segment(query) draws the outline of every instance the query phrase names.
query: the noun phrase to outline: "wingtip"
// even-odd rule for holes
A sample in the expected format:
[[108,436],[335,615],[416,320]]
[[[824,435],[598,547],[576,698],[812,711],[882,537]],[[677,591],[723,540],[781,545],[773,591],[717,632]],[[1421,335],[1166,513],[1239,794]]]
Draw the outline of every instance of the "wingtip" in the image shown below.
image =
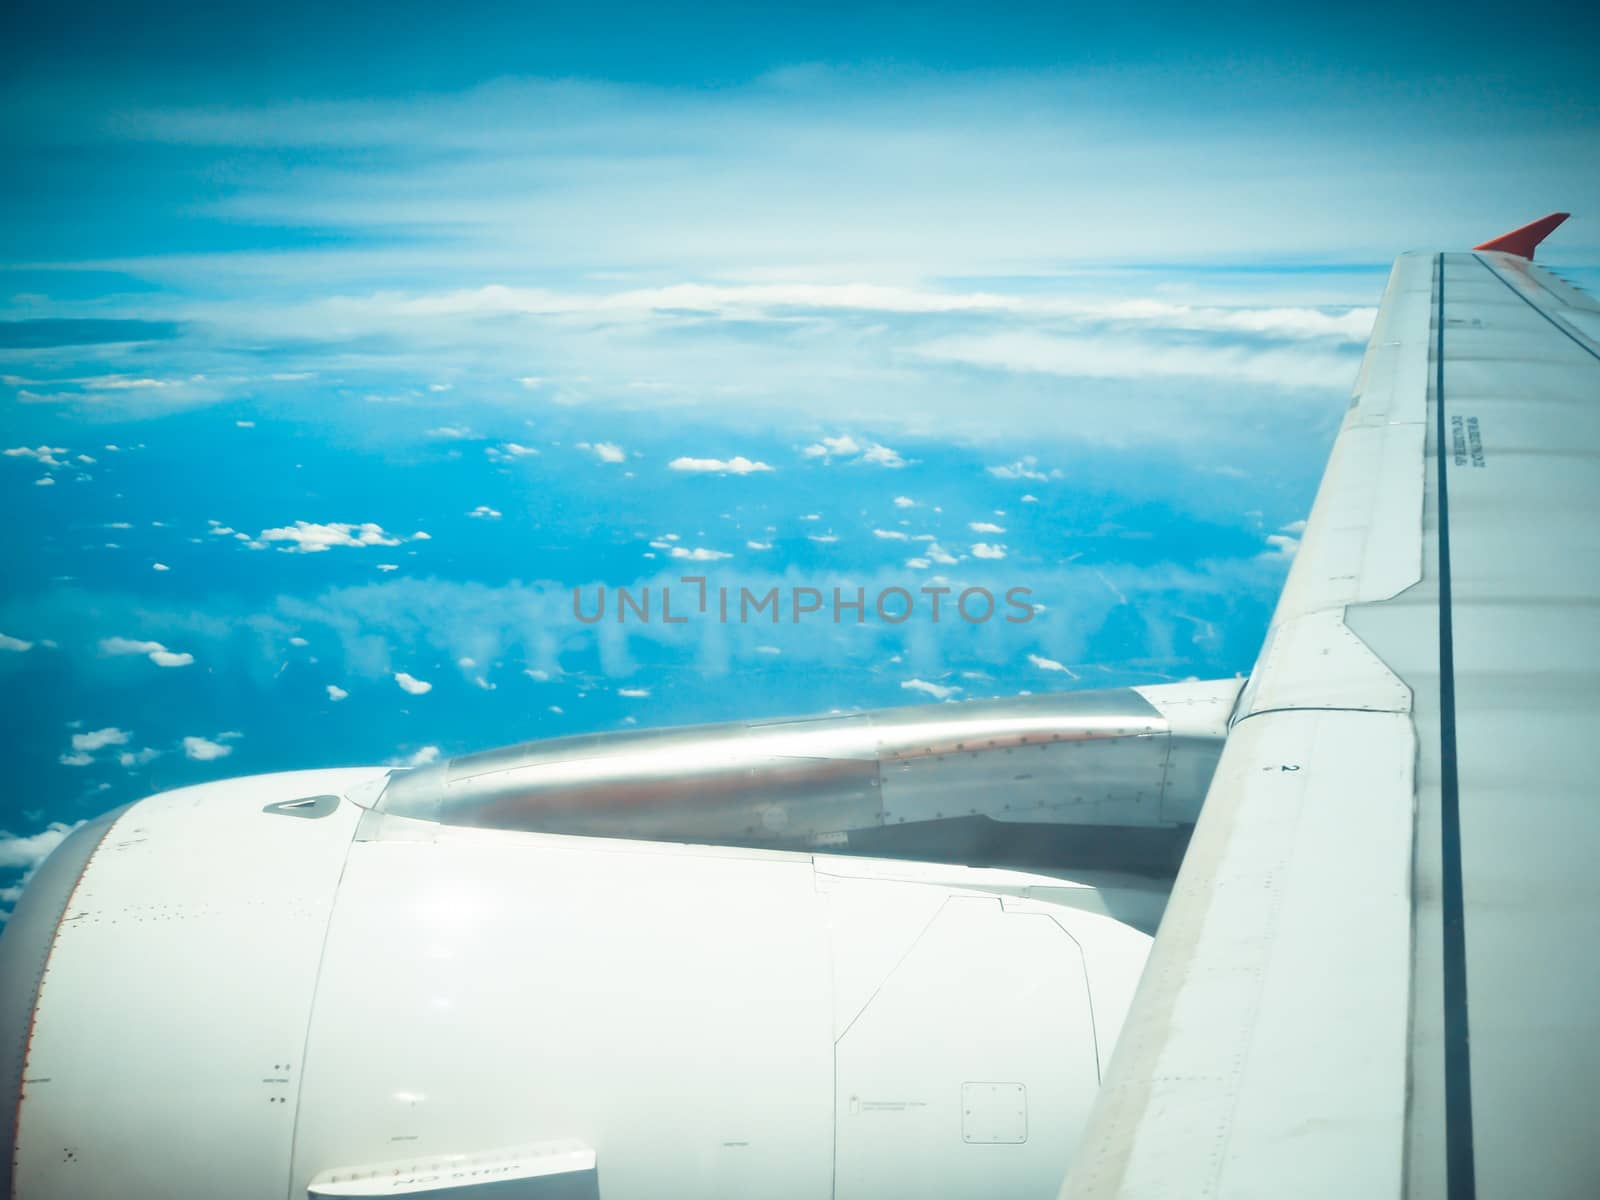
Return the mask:
[[1558,212],[1546,216],[1486,242],[1474,247],[1475,250],[1504,252],[1532,260],[1537,246],[1569,217],[1570,213]]

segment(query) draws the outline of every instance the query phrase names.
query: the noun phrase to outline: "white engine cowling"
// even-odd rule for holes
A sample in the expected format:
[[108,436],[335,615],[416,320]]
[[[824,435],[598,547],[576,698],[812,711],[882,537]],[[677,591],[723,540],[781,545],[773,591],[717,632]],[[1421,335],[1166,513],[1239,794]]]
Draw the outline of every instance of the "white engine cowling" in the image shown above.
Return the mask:
[[28,891],[0,948],[0,1014],[15,1086],[13,1193],[19,1200],[282,1199],[285,1195],[923,1197],[1055,1195],[1149,949],[1145,934],[1060,901],[1073,885],[1010,871],[443,826],[368,811],[386,772],[375,769],[256,777],[160,794],[70,838]]

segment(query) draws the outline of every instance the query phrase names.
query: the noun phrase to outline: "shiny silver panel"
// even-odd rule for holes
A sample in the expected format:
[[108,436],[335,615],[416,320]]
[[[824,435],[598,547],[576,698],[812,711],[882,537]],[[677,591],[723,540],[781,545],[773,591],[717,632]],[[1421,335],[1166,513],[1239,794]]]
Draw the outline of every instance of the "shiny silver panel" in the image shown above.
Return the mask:
[[[1209,738],[1178,738],[1197,763],[1173,771],[1167,722],[1156,708],[1131,688],[893,709],[811,719],[735,723],[552,739],[465,756],[394,776],[375,806],[379,813],[451,824],[580,835],[739,843],[789,848],[844,847],[852,832],[959,817],[1046,823],[1169,828],[1192,821],[1217,753]],[[1194,794],[1165,798],[1177,786]]]

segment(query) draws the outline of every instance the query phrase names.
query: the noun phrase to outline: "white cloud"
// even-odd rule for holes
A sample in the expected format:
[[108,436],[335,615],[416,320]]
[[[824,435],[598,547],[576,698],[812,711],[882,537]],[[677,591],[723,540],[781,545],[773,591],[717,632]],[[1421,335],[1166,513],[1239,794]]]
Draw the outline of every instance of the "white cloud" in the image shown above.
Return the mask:
[[84,752],[75,752],[71,753],[65,753],[58,757],[61,765],[77,767],[90,765],[94,761],[92,755]]
[[1336,349],[1316,350],[1297,345],[1254,346],[1180,343],[1154,349],[1146,340],[1104,336],[1064,336],[1032,330],[950,337],[921,345],[916,352],[931,360],[1008,372],[1051,375],[1073,378],[1124,379],[1204,378],[1285,387],[1326,388],[1329,380],[1349,377],[1349,363]]
[[429,682],[418,679],[406,672],[395,672],[393,677],[398,685],[405,691],[414,695],[421,695],[431,691],[433,685]]
[[876,538],[895,541],[905,541],[909,540],[909,535],[903,531],[889,530],[874,528],[872,532]]
[[252,420],[242,420],[235,420],[236,427],[244,429],[254,428],[256,423]]
[[740,475],[773,471],[772,467],[764,462],[751,460],[741,455],[727,460],[708,458],[678,457],[668,462],[669,469],[686,472],[709,473],[720,473]]
[[523,457],[540,455],[539,449],[529,446],[513,442],[508,442],[498,447],[492,446],[485,448],[485,454],[492,461],[499,462],[510,461]]
[[198,736],[186,736],[181,739],[182,750],[189,759],[197,761],[211,761],[230,755],[233,751],[233,746]]
[[620,697],[632,698],[648,698],[651,693],[649,688],[639,687],[633,687],[631,688],[618,688],[617,693]]
[[1037,497],[1031,494],[1024,494],[1021,498],[1021,502],[1026,503],[1037,503],[1039,502]]
[[153,748],[146,747],[137,751],[126,751],[117,755],[119,766],[130,769],[147,764],[160,756],[161,752]]
[[905,560],[905,565],[909,568],[917,570],[927,569],[930,565],[930,560],[922,557],[915,557]]
[[903,496],[896,496],[893,502],[897,508],[908,508],[917,506],[917,502],[909,497]]
[[43,476],[34,481],[35,486],[54,486],[56,482],[54,478],[49,476]]
[[936,699],[943,700],[947,699],[963,691],[960,687],[952,685],[943,685],[923,680],[919,678],[914,678],[903,682],[899,685],[902,689],[924,693]]
[[1298,539],[1292,536],[1281,534],[1272,534],[1267,536],[1265,540],[1272,549],[1272,557],[1293,558],[1298,551],[1300,543]]
[[503,516],[502,512],[489,506],[480,504],[467,514],[469,517],[483,519],[499,519]]
[[341,701],[348,697],[349,693],[345,689],[333,684],[326,685],[326,693],[329,700],[335,702]]
[[397,760],[391,760],[391,765],[414,768],[427,765],[437,761],[440,756],[440,748],[435,745],[425,745],[410,755]]
[[152,565],[152,570],[158,572],[166,572],[170,571],[170,567],[164,563],[158,562],[154,562]]
[[924,553],[925,557],[935,563],[942,565],[954,565],[958,560],[947,552],[937,541],[928,544]]
[[425,436],[437,440],[473,440],[478,436],[469,428],[465,426],[452,426],[446,425],[427,430]]
[[109,390],[113,391],[126,390],[161,389],[178,385],[176,381],[159,379],[148,377],[132,377],[117,375],[110,375],[84,381],[84,386],[93,390]]
[[858,454],[861,450],[860,444],[847,434],[836,437],[825,437],[818,443],[804,447],[802,453],[807,457],[848,456]]
[[906,460],[895,451],[879,443],[873,442],[860,442],[850,435],[842,435],[835,437],[824,437],[817,443],[805,446],[801,452],[806,458],[846,458],[891,468],[898,468],[906,465]]
[[1046,671],[1064,673],[1075,680],[1079,676],[1061,662],[1036,654],[1030,653],[1027,657],[1028,662],[1038,669]]
[[115,727],[107,727],[93,731],[71,735],[72,750],[83,753],[92,753],[109,746],[124,745],[129,742],[131,736],[128,732]]
[[873,443],[861,455],[859,461],[891,468],[900,468],[906,466],[906,460],[897,452],[881,444]]
[[607,442],[599,442],[587,447],[592,450],[602,463],[614,464],[625,462],[626,452],[618,444]]
[[20,639],[0,633],[0,651],[21,652],[26,652],[34,646],[33,642]]
[[276,542],[288,543],[280,549],[290,552],[301,553],[320,553],[335,547],[395,546],[401,543],[401,539],[388,533],[375,523],[315,523],[297,520],[294,525],[262,530],[257,539],[263,543]]
[[1002,545],[979,542],[970,547],[973,556],[980,559],[998,560],[1006,558],[1006,548]]
[[989,473],[999,478],[1012,480],[1025,479],[1039,481],[1045,481],[1048,477],[1037,469],[1037,460],[1032,456],[1027,456],[1013,464],[987,467]]
[[0,832],[0,869],[27,869],[37,866],[74,830],[84,822],[80,821],[69,825],[55,821],[38,833],[24,836]]
[[67,454],[69,451],[65,448],[43,445],[31,448],[26,446],[11,448],[0,451],[4,456],[13,457],[29,458],[49,468],[57,468],[65,465],[58,456]]
[[1006,532],[1004,528],[991,522],[969,522],[969,529],[976,533],[991,534],[1002,534]]
[[1304,519],[1291,522],[1280,527],[1280,531],[1287,534],[1298,535],[1304,532],[1307,523]]
[[115,636],[100,640],[99,647],[102,653],[113,656],[122,656],[139,654],[147,656],[152,662],[161,667],[174,668],[190,665],[195,661],[192,654],[170,650],[160,642],[131,639]]
[[772,548],[772,543],[750,540],[746,542],[746,547],[751,550],[758,551],[764,551]]
[[725,559],[733,556],[729,553],[702,547],[698,547],[691,549],[680,546],[671,546],[670,553],[671,558],[692,561],[713,561]]
[[838,536],[831,533],[825,534],[808,534],[807,536],[810,541],[820,544],[832,544],[839,541]]

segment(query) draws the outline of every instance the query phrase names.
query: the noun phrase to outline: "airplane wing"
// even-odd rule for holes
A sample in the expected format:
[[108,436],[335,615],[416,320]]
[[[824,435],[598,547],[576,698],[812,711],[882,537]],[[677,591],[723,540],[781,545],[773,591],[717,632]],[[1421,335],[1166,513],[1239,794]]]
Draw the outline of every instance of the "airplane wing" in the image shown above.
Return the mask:
[[1560,213],[1466,253],[1406,254],[1395,264],[1343,425],[1258,663],[1245,689],[1143,980],[1062,1196],[1467,1197],[1600,1196],[1600,1144],[1592,1099],[1600,1065],[1595,1009],[1600,997],[1600,800],[1586,753],[1600,710],[1600,305],[1531,262],[1534,245],[1561,220]]

